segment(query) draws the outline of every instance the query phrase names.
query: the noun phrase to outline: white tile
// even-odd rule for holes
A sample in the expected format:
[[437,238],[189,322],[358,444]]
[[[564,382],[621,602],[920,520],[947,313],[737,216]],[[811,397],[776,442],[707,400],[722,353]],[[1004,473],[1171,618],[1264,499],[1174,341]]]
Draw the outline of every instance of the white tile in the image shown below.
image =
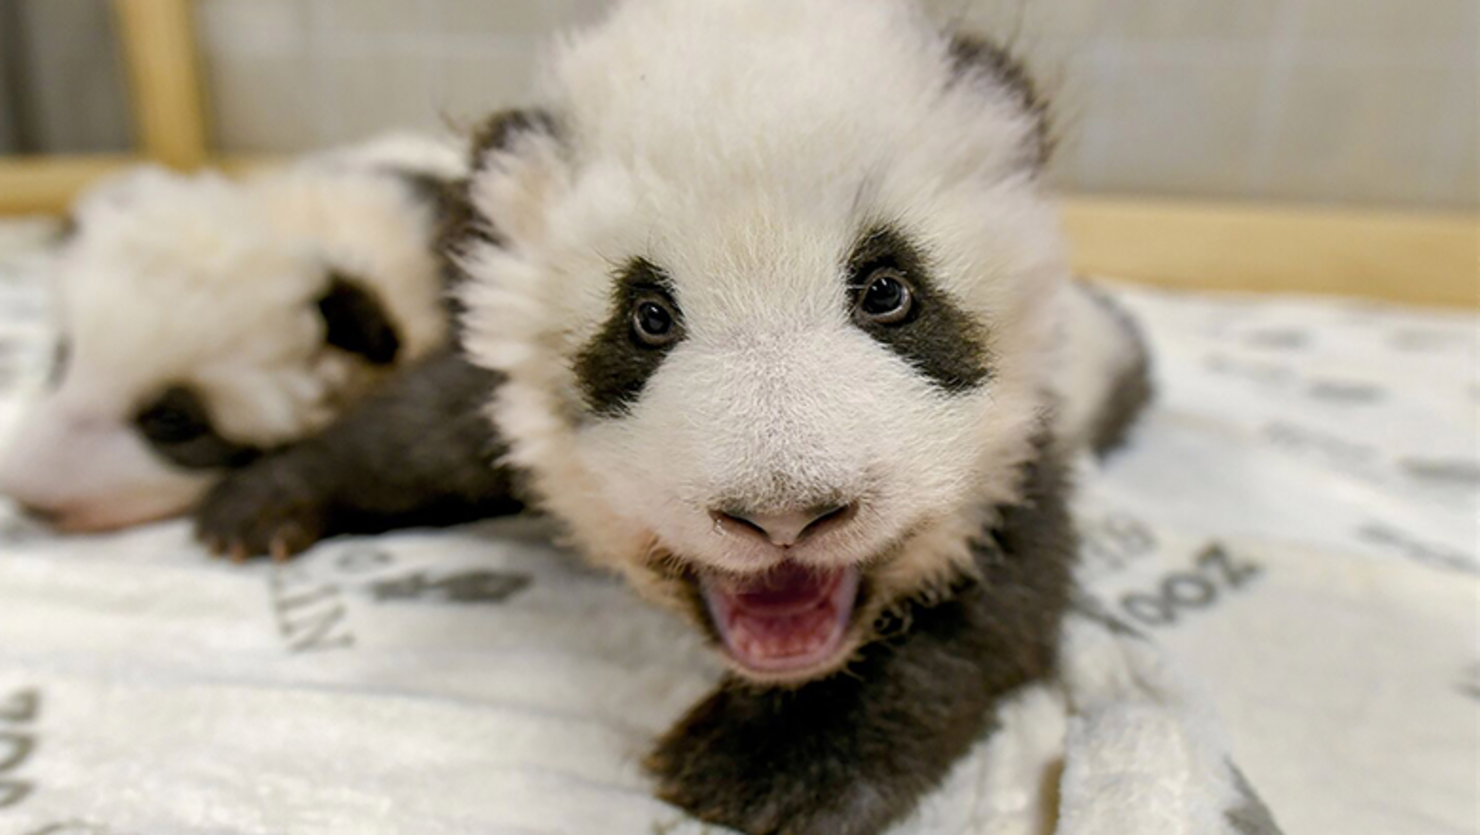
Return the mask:
[[[1473,0],[1135,0],[1123,3],[1110,0],[922,0],[936,16],[1008,40],[1052,99],[1060,145],[1051,176],[1073,188],[1214,196],[1476,205],[1477,195],[1475,62],[1479,4]],[[393,127],[471,126],[495,109],[528,103],[535,58],[552,31],[599,17],[611,0],[200,0],[199,19],[220,143],[229,151],[293,150]],[[1471,77],[1456,76],[1454,66],[1467,60]]]
[[1110,79],[1090,81],[1092,101],[1083,117],[1097,135],[1090,159],[1075,172],[1076,183],[1092,190],[1189,195],[1243,195],[1248,189],[1247,175],[1259,94],[1257,64],[1185,64],[1177,62],[1147,62],[1126,54]]
[[439,126],[438,114],[427,88],[425,61],[417,56],[369,55],[335,56],[327,64],[329,101],[316,103],[321,108],[332,109],[334,116],[332,134],[326,138],[333,142],[354,142],[388,130],[409,129],[432,129]]
[[1214,3],[1203,0],[1162,0],[1155,2],[1140,1],[1115,3],[1100,20],[1103,34],[1133,42],[1220,41],[1262,41],[1274,34],[1280,20],[1282,8],[1290,5],[1291,0],[1220,0]]
[[1477,3],[1473,0],[1305,0],[1300,35],[1308,44],[1337,45],[1370,51],[1405,49],[1432,50],[1462,43],[1474,47],[1477,42]]
[[541,0],[502,0],[498,2],[483,0],[433,0],[440,9],[440,30],[461,35],[476,34],[488,34],[504,36],[521,35],[540,37],[550,34],[549,14],[544,7],[546,3]]
[[260,58],[241,56],[219,56],[208,67],[207,75],[211,89],[209,103],[212,113],[211,125],[217,146],[225,153],[291,153],[317,145],[318,128],[311,86],[305,83],[309,65],[301,58]]
[[[351,35],[395,35],[433,31],[435,26],[434,14],[429,14],[430,6],[420,0],[312,0],[321,5],[323,22],[330,28]],[[487,6],[503,6],[503,2],[488,2]]]
[[207,55],[220,54],[268,56],[296,55],[304,51],[309,23],[308,6],[305,0],[200,0],[195,8],[201,51]]
[[1437,132],[1450,107],[1474,107],[1463,102],[1450,101],[1450,75],[1445,69],[1357,67],[1300,60],[1293,71],[1270,162],[1262,184],[1271,197],[1330,201],[1414,204],[1424,202]]
[[506,49],[475,58],[449,58],[442,61],[441,71],[445,85],[433,95],[433,107],[452,126],[459,129],[467,129],[478,124],[492,112],[511,107],[530,104],[530,86],[534,63],[534,51],[530,49]]

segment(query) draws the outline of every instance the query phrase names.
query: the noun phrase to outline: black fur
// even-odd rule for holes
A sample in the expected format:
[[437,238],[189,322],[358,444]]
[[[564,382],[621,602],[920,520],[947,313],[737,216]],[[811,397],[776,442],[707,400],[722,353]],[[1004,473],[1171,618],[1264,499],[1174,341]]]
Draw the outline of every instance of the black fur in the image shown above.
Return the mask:
[[439,277],[442,305],[449,322],[456,323],[464,310],[455,290],[464,277],[457,260],[464,255],[468,244],[478,240],[499,244],[499,235],[474,210],[468,192],[471,185],[470,180],[465,177],[452,180],[428,178],[423,187],[436,189],[436,195],[428,193],[422,198],[430,201],[436,212],[436,221],[431,246],[439,261]]
[[371,532],[416,525],[442,525],[518,512],[524,506],[516,494],[514,473],[494,464],[506,450],[483,412],[500,377],[469,363],[459,352],[447,348],[393,378],[383,389],[354,405],[320,435],[266,457],[251,466],[230,474],[208,493],[195,515],[197,536],[218,549],[246,554],[296,554],[323,537],[342,532]]
[[[471,242],[482,242],[502,246],[507,242],[488,219],[476,212],[468,193],[470,179],[443,184],[437,196],[441,223],[437,243],[438,251],[448,258],[450,285],[456,282],[455,258],[464,253]],[[488,155],[495,152],[506,151],[521,137],[536,133],[554,137],[559,135],[558,121],[550,112],[539,108],[503,110],[487,118],[475,133],[470,144],[471,166],[475,174],[485,170]]]
[[[484,171],[490,154],[509,150],[518,139],[536,133],[554,137],[559,135],[558,122],[551,112],[538,108],[502,110],[487,118],[475,133],[470,144],[471,166],[475,174]],[[465,180],[445,185],[441,193],[442,223],[438,241],[439,251],[453,257],[462,254],[470,243],[479,241],[501,246],[507,243],[496,228],[476,211],[468,195],[470,180]]]
[[954,763],[995,728],[996,701],[1020,686],[1048,677],[1055,669],[1059,630],[1074,591],[1070,572],[1078,546],[1066,504],[1067,485],[1063,468],[1044,443],[1039,458],[1026,472],[1026,492],[1020,503],[1000,509],[1000,522],[972,545],[981,580],[964,580],[939,603],[911,602],[883,619],[889,626],[845,672],[795,688],[760,688],[730,677],[665,736],[646,763],[659,781],[659,795],[703,819],[755,835],[874,835],[910,812],[923,794],[938,786]]
[[326,327],[325,340],[327,344],[348,352],[362,356],[371,364],[386,365],[394,362],[400,347],[399,337],[383,305],[363,282],[335,272],[331,276],[328,289],[316,302]]
[[475,171],[482,171],[488,155],[492,152],[509,150],[516,140],[534,133],[555,137],[559,136],[559,123],[551,112],[538,108],[525,108],[502,111],[488,118],[475,134],[471,145]]
[[1154,386],[1152,381],[1150,353],[1139,325],[1112,297],[1092,285],[1080,282],[1091,298],[1112,316],[1125,331],[1133,337],[1135,355],[1131,364],[1123,371],[1113,385],[1109,399],[1101,406],[1089,439],[1092,448],[1098,456],[1104,457],[1117,450],[1125,441],[1131,428],[1153,398]]
[[953,33],[950,40],[949,51],[955,79],[969,82],[975,76],[984,77],[997,88],[1005,89],[1034,121],[1034,131],[1031,145],[1027,150],[1026,160],[1031,168],[1039,170],[1046,166],[1052,156],[1055,145],[1047,100],[1040,94],[1035,83],[1023,64],[1004,47],[985,38],[961,33]]
[[988,353],[980,326],[945,294],[933,286],[925,256],[899,231],[887,225],[871,229],[860,239],[847,259],[846,268],[853,302],[866,288],[869,275],[876,268],[887,267],[899,271],[909,280],[915,305],[905,320],[891,324],[863,321],[858,324],[876,340],[896,353],[943,390],[953,393],[968,392],[989,378]]
[[452,190],[456,184],[456,180],[448,180],[424,171],[394,167],[383,168],[385,173],[399,180],[416,201],[431,208],[434,216],[439,219],[444,217],[455,208],[455,198]]
[[[604,417],[621,416],[640,395],[649,378],[657,371],[666,355],[680,339],[658,348],[640,342],[633,329],[633,306],[643,293],[659,293],[672,303],[673,293],[669,279],[660,269],[644,258],[636,258],[626,265],[616,279],[612,297],[611,313],[601,329],[578,353],[574,366],[575,373],[588,407],[594,414]],[[681,313],[675,327],[682,327]]]
[[219,434],[199,395],[191,388],[184,386],[171,386],[138,411],[134,419],[135,427],[155,452],[171,463],[181,468],[194,470],[227,468],[244,466],[262,454],[259,448],[230,441]]
[[[444,268],[443,279],[444,287],[450,289],[461,281],[462,275],[456,264],[456,260],[467,252],[470,245],[476,243],[484,243],[502,247],[506,243],[501,234],[473,206],[468,193],[471,183],[467,178],[445,186],[446,211],[441,217],[435,248],[442,255]],[[454,310],[458,306],[454,300]]]

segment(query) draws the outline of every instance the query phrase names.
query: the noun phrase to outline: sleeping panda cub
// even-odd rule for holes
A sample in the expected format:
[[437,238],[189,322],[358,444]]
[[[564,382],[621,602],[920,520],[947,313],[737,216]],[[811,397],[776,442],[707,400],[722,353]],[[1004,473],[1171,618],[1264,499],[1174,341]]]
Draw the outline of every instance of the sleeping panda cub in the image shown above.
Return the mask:
[[49,389],[27,409],[0,465],[0,491],[63,531],[92,531],[117,528],[184,512],[224,473],[320,429],[385,373],[416,360],[446,343],[449,317],[433,238],[440,222],[436,193],[463,173],[463,150],[431,139],[393,138],[317,157],[237,183],[213,173],[182,175],[155,168],[140,168],[98,186],[75,206],[71,233],[56,254],[50,279],[60,337]]
[[1081,447],[1112,445],[1148,397],[1145,356],[1133,329],[1105,300],[1070,280],[1057,221],[1040,175],[1050,149],[1044,103],[1016,62],[989,42],[943,32],[902,0],[630,0],[596,27],[562,41],[547,75],[542,108],[497,115],[480,134],[448,247],[460,268],[461,349],[360,404],[322,435],[225,481],[200,511],[201,534],[263,551],[270,542],[300,547],[355,522],[524,498],[562,522],[570,541],[596,563],[623,573],[644,596],[691,619],[728,663],[729,675],[660,740],[648,761],[661,796],[702,819],[757,835],[867,835],[901,819],[994,724],[994,703],[1016,689],[1054,674],[1060,623],[1071,603],[1076,540],[1066,506],[1065,457]]

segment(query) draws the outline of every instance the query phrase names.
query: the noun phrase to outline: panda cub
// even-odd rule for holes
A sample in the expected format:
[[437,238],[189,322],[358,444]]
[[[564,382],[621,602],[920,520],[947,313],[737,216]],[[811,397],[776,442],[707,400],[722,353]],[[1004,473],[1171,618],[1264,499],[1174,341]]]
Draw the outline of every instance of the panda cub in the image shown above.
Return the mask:
[[417,360],[446,342],[449,320],[433,238],[439,223],[438,184],[461,177],[465,154],[460,148],[430,139],[398,137],[324,155],[237,184],[213,173],[181,175],[158,168],[139,168],[94,188],[74,208],[72,230],[54,258],[51,282],[60,337],[50,386],[26,411],[0,465],[0,491],[62,530],[96,532],[185,512],[224,473],[326,426],[344,406],[387,372]]
[[1017,62],[990,42],[944,32],[902,0],[632,0],[558,46],[544,83],[541,108],[497,115],[480,134],[447,245],[459,268],[461,355],[447,355],[355,407],[324,434],[226,480],[200,510],[201,535],[255,550],[301,548],[328,532],[424,511],[532,503],[561,522],[570,542],[597,564],[624,574],[641,594],[693,621],[728,664],[728,676],[659,741],[648,762],[660,796],[702,819],[757,835],[867,835],[901,819],[995,723],[993,707],[1006,693],[1054,674],[1060,624],[1072,601],[1075,545],[1064,459],[1080,446],[1109,447],[1122,433],[1148,396],[1145,356],[1133,328],[1102,299],[1070,279],[1058,223],[1041,175],[1051,147],[1045,104]]

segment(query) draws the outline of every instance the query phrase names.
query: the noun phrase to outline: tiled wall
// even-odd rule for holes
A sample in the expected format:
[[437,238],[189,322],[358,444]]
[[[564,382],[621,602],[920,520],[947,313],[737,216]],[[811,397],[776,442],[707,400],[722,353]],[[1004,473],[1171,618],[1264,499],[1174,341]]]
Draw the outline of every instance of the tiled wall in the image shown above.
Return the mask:
[[[940,16],[1011,37],[1056,95],[1063,143],[1054,174],[1065,187],[1081,191],[1468,208],[1480,206],[1477,154],[1480,0],[925,0]],[[201,0],[201,25],[220,145],[233,152],[284,152],[344,141],[393,126],[467,125],[494,108],[522,102],[540,45],[550,31],[597,15],[605,0]]]
[[132,140],[123,75],[122,53],[107,0],[0,0],[0,153],[77,153],[128,150]]

